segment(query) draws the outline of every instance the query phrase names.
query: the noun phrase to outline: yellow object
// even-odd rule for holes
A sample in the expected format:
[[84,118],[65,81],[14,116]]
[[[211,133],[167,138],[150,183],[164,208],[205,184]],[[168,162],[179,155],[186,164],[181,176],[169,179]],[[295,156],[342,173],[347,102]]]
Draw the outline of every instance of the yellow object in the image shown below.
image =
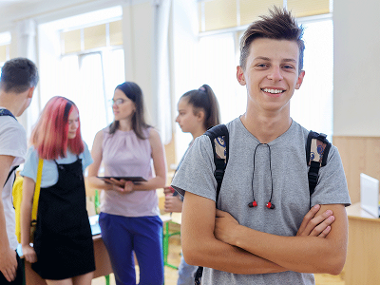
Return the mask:
[[[17,238],[18,242],[21,243],[21,229],[20,218],[21,206],[23,186],[23,177],[17,177],[13,185],[12,193],[13,199],[13,205],[15,209],[16,230],[15,231]],[[39,199],[41,181],[42,175],[43,163],[43,159],[39,159],[38,167],[37,176],[33,200],[32,214],[31,223],[37,220],[38,201]]]

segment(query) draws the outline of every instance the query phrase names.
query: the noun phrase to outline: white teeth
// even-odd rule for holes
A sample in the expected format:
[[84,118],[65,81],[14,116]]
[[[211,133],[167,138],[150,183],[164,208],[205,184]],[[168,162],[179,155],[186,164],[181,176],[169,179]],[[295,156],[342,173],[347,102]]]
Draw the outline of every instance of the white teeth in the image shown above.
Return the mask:
[[266,92],[274,94],[275,94],[281,93],[285,90],[275,89],[264,88],[263,91]]

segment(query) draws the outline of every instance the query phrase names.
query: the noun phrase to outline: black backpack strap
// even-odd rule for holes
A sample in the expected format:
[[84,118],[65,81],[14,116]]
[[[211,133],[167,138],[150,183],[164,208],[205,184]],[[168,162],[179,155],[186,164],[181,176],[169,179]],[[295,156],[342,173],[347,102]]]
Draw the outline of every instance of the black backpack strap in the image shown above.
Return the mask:
[[198,267],[197,271],[194,274],[194,279],[195,283],[193,284],[197,285],[201,285],[201,279],[203,271],[203,267]]
[[216,203],[217,202],[225,170],[229,157],[229,134],[226,125],[220,124],[209,129],[205,133],[210,139],[214,155],[214,161],[216,168],[214,175],[217,181]]
[[331,143],[326,139],[326,135],[322,133],[318,133],[310,131],[307,139],[306,150],[306,157],[307,165],[310,166],[308,174],[309,185],[310,197],[314,192],[314,190],[318,182],[319,173],[319,169],[327,164],[328,154],[331,147]]
[[[17,121],[16,117],[8,110],[6,109],[0,109],[0,116],[9,116],[13,118]],[[11,171],[10,171],[6,180],[4,184],[4,186],[5,186],[13,172],[18,168],[18,164],[16,167],[15,165]]]
[[[227,128],[225,124],[220,124],[209,129],[203,134],[207,135],[210,139],[212,147],[214,156],[214,161],[216,168],[214,175],[217,182],[216,203],[217,203],[221,186],[229,156],[229,133]],[[198,267],[198,268],[194,275],[195,285],[200,285],[203,272],[203,267]]]
[[8,116],[12,117],[17,121],[16,117],[8,110],[6,109],[0,109],[0,116]]
[[12,174],[19,166],[19,165],[15,166],[14,166],[11,171],[10,171],[6,180],[3,187],[6,185],[9,179]]

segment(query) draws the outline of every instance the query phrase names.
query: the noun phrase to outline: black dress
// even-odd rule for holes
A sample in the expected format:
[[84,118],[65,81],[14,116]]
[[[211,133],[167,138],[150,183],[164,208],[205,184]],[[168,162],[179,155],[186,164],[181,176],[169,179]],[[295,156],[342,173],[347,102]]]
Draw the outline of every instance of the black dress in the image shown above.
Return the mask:
[[41,189],[38,207],[37,222],[37,226],[34,238],[34,248],[37,255],[37,262],[32,264],[32,268],[44,279],[59,280],[73,277],[91,272],[95,270],[93,242],[86,208],[85,191],[81,158],[70,164],[59,164],[55,161],[58,171],[58,181],[55,185]]

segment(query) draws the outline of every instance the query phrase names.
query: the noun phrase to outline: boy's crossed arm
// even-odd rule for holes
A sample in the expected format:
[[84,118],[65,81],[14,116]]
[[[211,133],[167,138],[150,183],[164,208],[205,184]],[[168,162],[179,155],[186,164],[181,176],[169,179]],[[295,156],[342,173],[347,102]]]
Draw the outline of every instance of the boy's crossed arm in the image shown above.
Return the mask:
[[[304,218],[296,237],[287,237],[272,235],[256,231],[238,224],[233,217],[222,211],[218,211],[219,218],[215,219],[216,213],[215,202],[186,191],[186,199],[184,199],[182,221],[182,244],[184,257],[187,263],[211,268],[237,274],[260,274],[281,272],[290,270],[301,272],[322,272],[335,273],[339,272],[339,266],[327,266],[332,262],[330,257],[338,253],[344,261],[347,244],[347,229],[344,225],[344,218],[340,210],[340,205],[330,205],[334,212],[335,217],[343,221],[336,226],[334,222],[334,230],[331,234],[331,225],[335,218],[329,218],[334,213],[330,212],[325,213],[327,206],[314,206]],[[342,247],[340,251],[332,248],[338,244]],[[305,251],[302,258],[296,256]],[[324,256],[325,252],[330,250],[328,256]],[[315,257],[318,253],[322,256]],[[321,266],[320,263],[328,263]],[[276,243],[273,247],[271,243]]]

